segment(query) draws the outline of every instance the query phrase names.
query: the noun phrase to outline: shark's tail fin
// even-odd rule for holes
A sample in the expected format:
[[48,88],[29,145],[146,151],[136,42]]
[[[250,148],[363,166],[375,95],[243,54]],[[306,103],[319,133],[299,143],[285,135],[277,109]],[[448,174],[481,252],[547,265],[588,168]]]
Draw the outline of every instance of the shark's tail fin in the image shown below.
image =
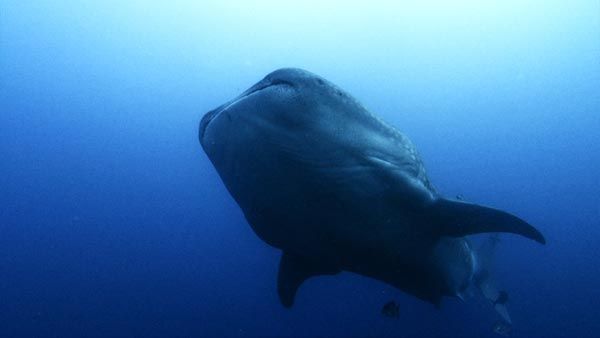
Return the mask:
[[476,285],[479,289],[485,298],[491,302],[495,310],[502,318],[506,323],[510,324],[512,323],[507,307],[507,297],[503,296],[508,294],[507,293],[498,289],[492,278],[487,278],[476,281]]
[[500,316],[502,318],[506,325],[510,326],[512,322],[507,309],[508,295],[506,292],[498,289],[493,278],[492,277],[491,272],[493,261],[493,257],[496,247],[499,242],[499,238],[498,234],[493,234],[485,240],[477,251],[478,263],[478,271],[474,279],[474,284],[481,292],[484,297],[489,301],[490,301],[495,310]]

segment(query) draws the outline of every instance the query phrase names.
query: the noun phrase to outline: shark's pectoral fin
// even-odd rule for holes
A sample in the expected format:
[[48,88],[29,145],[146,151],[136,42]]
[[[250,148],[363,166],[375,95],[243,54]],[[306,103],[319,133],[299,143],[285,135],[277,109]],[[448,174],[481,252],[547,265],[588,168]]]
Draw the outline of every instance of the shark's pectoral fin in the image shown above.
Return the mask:
[[319,275],[332,275],[341,272],[337,267],[321,262],[296,255],[287,252],[283,252],[280,263],[278,277],[278,294],[282,305],[288,308],[292,307],[296,293],[301,284],[308,278]]
[[491,208],[459,201],[452,201],[440,198],[435,201],[432,205],[428,207],[427,214],[428,222],[432,223],[437,235],[446,236],[463,236],[471,234],[490,232],[505,232],[518,234],[534,240],[545,245],[545,238],[538,230],[523,220],[515,216],[503,211]]

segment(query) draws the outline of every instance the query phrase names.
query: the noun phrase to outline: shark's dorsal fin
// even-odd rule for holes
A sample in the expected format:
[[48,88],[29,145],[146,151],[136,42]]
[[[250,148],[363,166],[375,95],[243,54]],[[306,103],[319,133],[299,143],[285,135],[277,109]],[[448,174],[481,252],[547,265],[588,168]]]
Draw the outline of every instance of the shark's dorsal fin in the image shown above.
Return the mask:
[[278,276],[278,294],[282,305],[288,308],[292,307],[296,293],[301,284],[307,279],[314,276],[323,275],[331,275],[339,273],[340,269],[332,265],[289,253],[284,251],[281,258]]
[[518,234],[544,244],[546,243],[544,236],[535,228],[523,220],[506,212],[500,210],[469,203],[439,198],[430,205],[426,211],[428,223],[433,224],[436,235],[443,236],[449,236],[460,237],[472,234],[492,232],[505,232]]

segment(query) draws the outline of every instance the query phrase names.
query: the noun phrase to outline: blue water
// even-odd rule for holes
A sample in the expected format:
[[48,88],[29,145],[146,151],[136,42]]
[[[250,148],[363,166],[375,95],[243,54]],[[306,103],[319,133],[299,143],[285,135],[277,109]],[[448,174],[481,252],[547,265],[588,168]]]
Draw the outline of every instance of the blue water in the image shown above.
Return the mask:
[[[204,113],[240,93],[274,69],[289,66],[305,68],[333,81],[412,139],[421,152],[432,181],[442,193],[514,212],[537,227],[548,238],[546,247],[514,235],[502,236],[497,259],[497,283],[509,292],[514,337],[594,337],[600,334],[600,48],[600,1],[495,1],[394,3],[386,2],[164,1],[37,1],[3,0],[0,7],[0,337],[348,336],[499,337],[490,330],[496,318],[486,302],[445,299],[440,310],[377,281],[348,273],[309,280],[300,290],[293,310],[283,309],[275,293],[279,251],[262,242],[252,231],[198,143],[196,126]],[[400,304],[398,320],[381,317],[380,307],[391,298]]]

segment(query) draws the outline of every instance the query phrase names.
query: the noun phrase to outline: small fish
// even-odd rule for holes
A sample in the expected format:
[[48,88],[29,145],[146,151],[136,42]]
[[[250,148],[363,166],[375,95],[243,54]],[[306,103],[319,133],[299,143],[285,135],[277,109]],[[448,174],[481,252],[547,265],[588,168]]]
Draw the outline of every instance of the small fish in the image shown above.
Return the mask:
[[383,315],[390,318],[398,318],[399,316],[399,305],[394,301],[390,301],[383,305],[381,312],[382,314]]

